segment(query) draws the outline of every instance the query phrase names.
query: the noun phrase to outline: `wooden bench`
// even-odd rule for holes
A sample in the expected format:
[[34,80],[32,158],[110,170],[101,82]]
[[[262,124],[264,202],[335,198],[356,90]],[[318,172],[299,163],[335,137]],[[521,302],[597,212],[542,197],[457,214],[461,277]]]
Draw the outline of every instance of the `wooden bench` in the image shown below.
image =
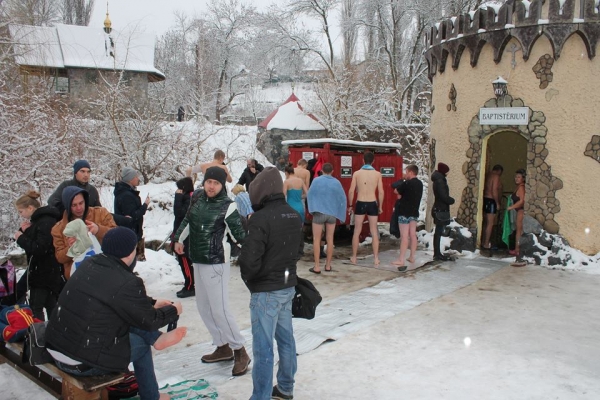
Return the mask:
[[22,362],[22,357],[23,343],[10,343],[0,342],[0,363],[5,362],[31,380],[50,394],[57,398],[65,400],[108,400],[108,394],[106,387],[123,381],[126,375],[122,373],[117,373],[99,376],[89,377],[77,377],[64,372],[56,367],[54,364],[46,364],[34,366]]

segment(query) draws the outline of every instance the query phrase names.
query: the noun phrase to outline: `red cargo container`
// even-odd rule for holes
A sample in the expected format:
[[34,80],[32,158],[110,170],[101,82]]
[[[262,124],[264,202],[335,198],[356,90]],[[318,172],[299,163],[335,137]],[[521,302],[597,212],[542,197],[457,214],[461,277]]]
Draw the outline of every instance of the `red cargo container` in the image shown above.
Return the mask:
[[[347,194],[352,180],[352,174],[363,166],[363,155],[366,150],[374,153],[375,157],[372,166],[382,173],[383,187],[385,192],[383,208],[383,212],[379,217],[379,222],[389,222],[392,214],[396,196],[391,188],[392,183],[402,178],[403,170],[403,159],[400,153],[401,145],[393,143],[361,142],[356,141],[324,138],[320,139],[293,140],[283,141],[281,145],[288,146],[289,152],[289,162],[296,166],[298,160],[303,158],[307,161],[313,158],[324,158],[324,161],[332,164],[334,168],[333,176],[339,179]],[[350,224],[348,216],[344,224]],[[368,227],[366,223],[364,227],[368,235]]]

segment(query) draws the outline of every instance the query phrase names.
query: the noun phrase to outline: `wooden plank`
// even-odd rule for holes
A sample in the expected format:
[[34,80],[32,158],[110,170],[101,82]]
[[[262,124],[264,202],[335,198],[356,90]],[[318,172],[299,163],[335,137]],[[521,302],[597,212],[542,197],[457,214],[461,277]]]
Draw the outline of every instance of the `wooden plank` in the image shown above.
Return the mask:
[[[86,377],[76,377],[64,372],[54,365],[49,363],[37,366],[30,366],[29,364],[21,362],[21,355],[23,347],[23,343],[1,343],[0,350],[0,359],[5,358],[12,367],[26,376],[54,396],[58,398],[65,389],[75,397],[66,397],[64,398],[80,399],[85,400],[100,399],[99,394],[102,388],[118,383],[124,380],[125,374],[121,373],[113,373],[105,375]],[[91,397],[84,395],[81,391],[90,393]]]
[[[60,380],[43,370],[25,363],[21,363],[21,356],[20,352],[14,352],[14,346],[6,347],[4,342],[0,342],[0,358],[9,365],[24,376],[32,381],[51,395],[56,398],[60,398],[62,389]],[[9,345],[13,345],[11,342]]]

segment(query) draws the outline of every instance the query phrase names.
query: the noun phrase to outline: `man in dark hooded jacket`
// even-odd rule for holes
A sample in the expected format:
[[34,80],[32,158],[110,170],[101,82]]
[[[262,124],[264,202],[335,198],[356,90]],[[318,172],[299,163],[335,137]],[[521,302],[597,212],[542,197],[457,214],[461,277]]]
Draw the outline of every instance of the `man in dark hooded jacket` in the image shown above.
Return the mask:
[[125,217],[129,224],[123,226],[128,227],[134,231],[138,237],[137,258],[138,261],[145,261],[145,245],[143,235],[143,226],[144,216],[148,208],[150,201],[149,194],[146,198],[144,203],[142,203],[139,192],[136,188],[140,184],[139,172],[129,166],[122,169],[121,180],[115,184],[114,197],[114,215]]
[[450,209],[450,205],[454,204],[455,200],[449,194],[449,188],[447,182],[446,177],[450,170],[449,166],[440,162],[431,177],[433,184],[434,203],[432,213],[435,225],[434,240],[434,260],[445,261],[450,260],[450,257],[442,253],[440,247],[441,237],[446,226],[450,223],[450,219],[440,219],[440,213],[449,213]]
[[[292,324],[292,301],[297,283],[296,264],[298,257],[298,249],[302,240],[301,219],[297,212],[287,204],[283,191],[283,183],[279,171],[274,167],[267,167],[254,180],[250,186],[249,194],[254,212],[248,222],[249,232],[238,260],[242,278],[251,292],[251,300],[250,304],[253,341],[253,354],[256,364],[252,371],[253,389],[251,400],[260,400],[270,398],[293,399],[294,378],[297,368],[296,350]],[[277,341],[279,357],[279,369],[277,375],[277,385],[272,388],[273,376],[273,338]]]
[[53,227],[51,232],[55,249],[55,254],[57,261],[63,265],[64,273],[66,279],[70,278],[71,268],[73,263],[73,259],[67,255],[69,248],[75,243],[76,239],[72,237],[66,237],[63,232],[68,223],[75,219],[82,219],[85,223],[89,232],[93,234],[101,245],[105,234],[108,230],[117,226],[114,221],[112,216],[104,207],[89,207],[89,196],[88,192],[78,187],[72,186],[68,186],[63,190],[62,197],[62,203],[70,206],[63,213],[62,219]]

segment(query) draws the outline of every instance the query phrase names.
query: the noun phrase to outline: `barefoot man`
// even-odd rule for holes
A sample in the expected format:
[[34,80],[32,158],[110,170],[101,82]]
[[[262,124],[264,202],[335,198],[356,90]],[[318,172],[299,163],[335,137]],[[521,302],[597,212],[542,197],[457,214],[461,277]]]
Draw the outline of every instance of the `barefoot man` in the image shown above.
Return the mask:
[[481,242],[481,246],[485,249],[491,249],[491,237],[495,219],[500,203],[502,192],[501,176],[503,172],[503,167],[500,165],[495,165],[492,170],[486,174],[484,189],[484,212],[485,216],[484,220],[485,224],[484,235]]
[[310,171],[308,171],[307,167],[308,163],[305,159],[301,159],[297,161],[297,166],[298,167],[294,168],[294,174],[296,177],[302,179],[305,184],[307,189],[309,188],[310,184]]
[[227,167],[224,162],[225,158],[225,153],[221,150],[216,150],[212,161],[195,166],[186,168],[186,176],[191,177],[191,175],[195,173],[202,172],[204,175],[209,167],[217,166],[225,170],[227,174],[226,182],[232,183],[232,178]]
[[423,183],[417,178],[418,172],[418,167],[414,164],[406,167],[404,179],[393,183],[392,187],[400,199],[398,203],[398,222],[401,235],[400,252],[399,258],[391,263],[397,266],[399,272],[406,272],[408,268],[405,264],[406,258],[406,253],[410,243],[410,254],[409,263],[414,263],[417,246],[416,228],[419,215],[419,210],[423,192]]
[[[354,233],[352,241],[352,256],[350,260],[352,264],[356,263],[357,254],[359,242],[359,238],[365,216],[367,216],[372,240],[372,245],[374,256],[374,264],[379,266],[378,250],[379,252],[379,235],[377,225],[378,219],[378,215],[383,212],[382,207],[384,199],[384,194],[381,173],[375,170],[372,165],[374,158],[374,154],[370,152],[365,152],[363,157],[364,161],[363,167],[354,173],[348,195],[349,204],[348,211],[351,212],[355,190],[357,195],[354,211],[355,218]],[[378,195],[378,203],[377,201],[376,190]]]

